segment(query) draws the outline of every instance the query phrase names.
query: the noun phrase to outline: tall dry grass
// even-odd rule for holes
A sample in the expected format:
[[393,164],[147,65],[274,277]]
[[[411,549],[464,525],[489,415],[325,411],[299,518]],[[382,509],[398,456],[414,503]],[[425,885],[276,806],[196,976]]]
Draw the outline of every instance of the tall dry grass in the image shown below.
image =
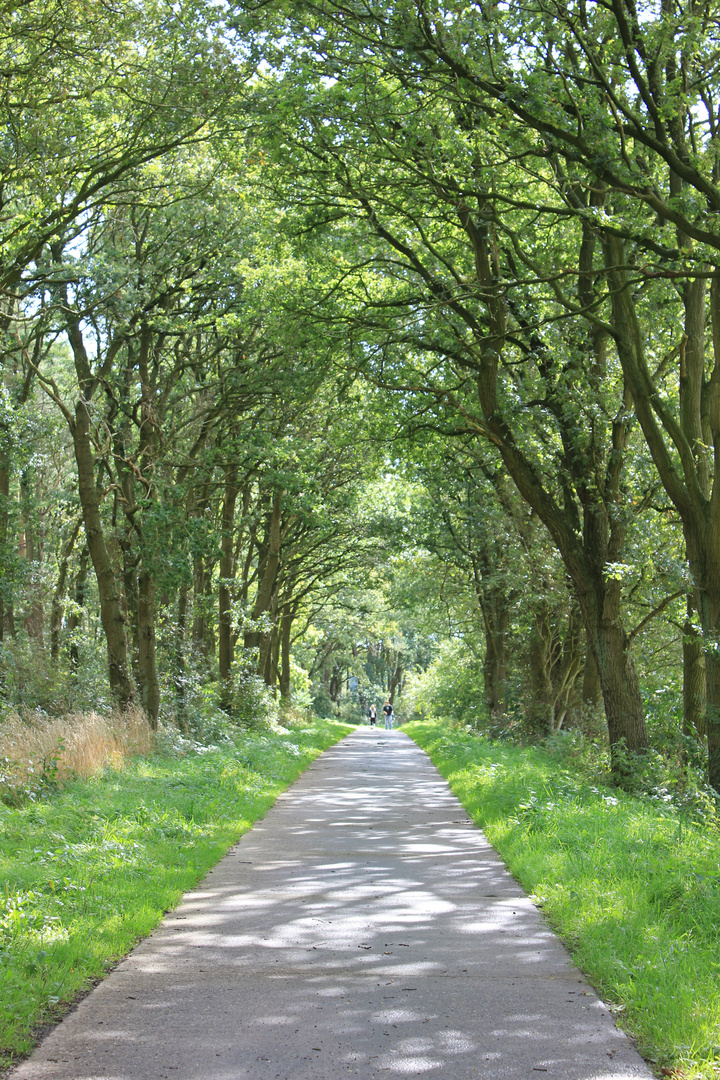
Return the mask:
[[154,748],[154,734],[143,711],[137,707],[103,716],[95,712],[67,715],[59,718],[13,715],[0,723],[0,798],[8,802],[17,803],[44,784],[59,784],[73,776],[86,778],[107,766],[118,767],[127,756],[149,754]]

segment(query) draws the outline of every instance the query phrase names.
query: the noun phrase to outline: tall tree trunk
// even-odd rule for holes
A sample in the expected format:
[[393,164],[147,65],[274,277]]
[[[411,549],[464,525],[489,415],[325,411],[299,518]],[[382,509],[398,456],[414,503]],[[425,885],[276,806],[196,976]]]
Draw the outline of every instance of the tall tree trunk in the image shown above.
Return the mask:
[[333,668],[328,681],[328,689],[329,695],[332,701],[337,704],[342,690],[343,681],[342,674],[343,676],[342,668],[336,664]]
[[204,582],[203,609],[205,613],[203,651],[209,663],[213,664],[216,654],[216,638],[213,620],[210,616],[215,603],[213,576],[213,565],[206,561],[204,569]]
[[[461,221],[473,246],[478,280],[487,297],[489,335],[475,338],[480,359],[475,385],[483,416],[482,435],[495,445],[518,490],[549,531],[571,579],[593,653],[598,665],[611,747],[624,740],[630,750],[646,750],[648,743],[642,701],[620,616],[619,590],[613,591],[611,581],[605,590],[605,560],[612,547],[607,536],[612,528],[611,510],[597,491],[586,492],[583,509],[587,517],[585,535],[580,538],[577,506],[570,495],[560,503],[545,485],[542,477],[518,444],[498,399],[498,373],[507,323],[505,292],[498,285],[497,247],[491,242],[490,229],[485,221],[473,222],[469,210],[462,210]],[[616,490],[629,430],[625,401],[612,426],[612,455],[586,464],[602,474],[611,504]],[[614,555],[620,552],[622,530],[615,529]],[[592,244],[581,258],[581,276],[586,270]],[[569,462],[586,452],[575,445]],[[567,428],[567,438],[573,442],[579,435]],[[598,524],[593,521],[592,506],[598,505]],[[603,358],[597,355],[591,362],[600,364]]]
[[[3,451],[0,455],[0,553],[7,568],[8,565],[8,538],[10,499],[10,461],[7,453]],[[4,640],[7,613],[12,610],[11,574],[7,570],[0,585],[0,643]]]
[[708,749],[708,761],[709,783],[720,794],[720,658],[717,654],[715,643],[720,633],[720,580],[712,587],[706,580],[705,587],[698,589],[700,616],[705,641],[711,643],[705,651],[706,687],[706,708],[705,719]]
[[683,630],[683,733],[689,737],[706,736],[705,711],[706,689],[706,670],[702,639],[694,624],[695,606],[692,597],[687,597],[687,616]]
[[599,580],[592,598],[583,597],[585,601],[583,613],[586,632],[597,665],[602,691],[611,749],[623,739],[629,751],[641,752],[647,749],[648,739],[637,673],[629,651],[630,643],[620,617],[621,588],[619,582]]
[[264,677],[267,686],[271,688],[275,687],[277,683],[279,674],[280,662],[281,638],[282,638],[281,627],[276,623],[273,628],[272,632],[268,635],[269,641],[269,646],[267,652],[267,658]]
[[[486,706],[491,717],[498,718],[504,714],[506,706],[508,661],[508,647],[507,636],[510,619],[509,604],[503,590],[496,586],[486,587],[483,576],[483,561],[473,551],[469,552],[472,569],[473,586],[479,610],[482,617],[485,631],[485,654],[483,662],[483,671]],[[485,571],[492,577],[494,566],[484,566]]]
[[[222,684],[227,687],[230,681],[233,658],[232,617],[231,605],[232,601],[231,585],[234,574],[234,553],[233,532],[236,502],[239,490],[237,479],[237,468],[231,467],[226,470],[221,523],[221,542],[220,581],[218,599],[218,655],[219,675]],[[229,700],[224,702],[224,708],[229,705]]]
[[75,420],[72,431],[78,474],[78,488],[83,514],[87,544],[98,584],[101,620],[106,640],[110,690],[117,703],[124,708],[133,702],[134,690],[128,667],[127,644],[119,587],[107,549],[100,510],[100,499],[95,479],[90,434],[90,419],[86,404],[80,400],[75,406]]
[[42,530],[38,522],[38,509],[42,493],[40,477],[35,477],[34,486],[31,477],[26,470],[21,477],[21,489],[24,513],[25,558],[28,568],[28,606],[26,610],[25,625],[29,638],[37,643],[41,648],[44,644],[44,611],[42,577],[42,563],[43,553]]
[[547,605],[542,604],[535,612],[528,645],[530,673],[530,699],[527,703],[526,710],[531,730],[540,735],[548,735],[554,728],[554,699],[552,679],[552,666],[553,630]]
[[215,657],[215,639],[210,614],[214,606],[213,581],[213,570],[212,563],[201,555],[195,555],[193,562],[193,608],[192,641],[195,650],[209,662]]
[[177,631],[175,636],[176,654],[176,663],[180,669],[184,666],[184,648],[187,623],[188,599],[188,586],[184,581],[178,592],[177,625]]
[[498,718],[504,715],[506,707],[508,663],[508,647],[507,634],[509,622],[509,613],[497,596],[492,597],[489,604],[484,605],[485,623],[485,654],[483,664],[483,669],[486,704],[491,717]]
[[717,704],[720,700],[720,659],[715,656],[713,652],[708,652],[706,659],[706,675],[707,697],[706,724],[708,746],[709,768],[709,782],[716,792],[720,793],[720,712]]
[[394,704],[395,694],[400,691],[403,683],[404,671],[402,664],[399,661],[389,676],[388,685],[388,698],[391,704]]
[[107,546],[100,509],[100,496],[95,476],[91,436],[91,422],[88,405],[96,387],[84,341],[79,317],[73,313],[67,299],[67,287],[60,285],[59,291],[65,313],[65,326],[69,343],[72,350],[81,397],[75,404],[74,417],[68,412],[64,413],[72,434],[78,474],[78,493],[82,509],[87,545],[98,585],[101,621],[106,639],[110,693],[121,708],[127,708],[134,701],[134,688],[128,665],[127,644],[121,592]]
[[62,552],[56,585],[53,595],[51,609],[51,658],[56,661],[59,655],[60,637],[60,631],[62,616],[63,601],[65,596],[67,576],[69,564],[82,523],[80,518],[76,523],[70,536]]
[[206,646],[207,619],[205,609],[205,562],[202,555],[196,554],[193,560],[193,608],[192,641],[196,650],[204,654]]
[[[140,556],[137,583],[137,628],[138,668],[140,675],[141,699],[153,731],[158,727],[160,695],[156,656],[156,583],[153,568],[153,558],[142,523],[142,517],[129,510],[137,511],[134,489],[137,484],[137,477],[134,473],[131,479],[133,491],[125,506],[129,524],[134,528],[140,538]],[[137,356],[137,368],[142,390],[140,409],[142,421],[139,427],[139,468],[145,483],[144,498],[149,505],[157,496],[155,482],[157,454],[162,438],[156,411],[158,404],[155,370],[151,371],[150,361],[154,332],[149,323],[143,322]],[[118,476],[126,466],[117,461]]]
[[281,653],[279,679],[279,688],[282,701],[286,704],[290,704],[291,696],[291,664],[290,660],[291,638],[291,632],[296,610],[292,608],[284,611],[281,621]]
[[574,606],[569,614],[567,630],[558,657],[553,665],[552,677],[554,700],[553,730],[558,731],[562,728],[566,718],[573,708],[578,705],[577,687],[586,664],[583,648],[583,633],[582,618],[578,608]]
[[[665,490],[682,518],[688,562],[694,579],[700,621],[706,652],[706,724],[709,758],[709,782],[720,792],[720,662],[715,647],[720,631],[720,402],[720,283],[713,277],[711,289],[711,314],[714,362],[710,380],[705,379],[705,287],[701,278],[687,285],[684,293],[686,328],[681,357],[680,425],[670,413],[654,384],[646,360],[640,324],[624,266],[626,262],[623,242],[614,237],[605,239],[606,261],[611,292],[618,353],[634,398],[637,416]],[[709,449],[712,445],[715,455],[714,476],[710,479]],[[671,454],[665,439],[665,434],[674,446]]]
[[123,593],[128,643],[130,651],[132,675],[136,685],[140,684],[139,662],[138,607],[138,569],[139,556],[132,546],[131,537],[127,534],[120,546],[122,554],[122,567]]
[[89,552],[86,543],[81,552],[79,566],[75,580],[74,595],[76,610],[72,612],[68,619],[67,631],[71,641],[69,652],[71,667],[76,670],[79,665],[79,651],[77,641],[74,636],[76,631],[81,624],[82,618],[80,611],[85,605]]
[[188,585],[184,582],[180,587],[178,595],[177,626],[174,638],[174,646],[175,674],[174,678],[175,692],[175,704],[177,712],[177,719],[179,726],[183,731],[186,692],[186,684],[185,673],[186,659],[185,655],[188,601]]
[[[281,530],[281,499],[279,493],[273,497],[271,510],[266,523],[266,531],[257,591],[250,618],[255,622],[270,611],[280,562]],[[263,633],[253,628],[244,634],[244,647],[251,650],[260,649],[256,667],[257,674],[264,675],[267,657],[266,646],[263,646]]]
[[582,700],[584,709],[594,711],[600,704],[602,694],[598,669],[593,650],[586,646],[582,687]]
[[270,621],[270,629],[260,634],[257,674],[261,676],[268,687],[274,687],[276,682],[279,657],[279,634],[277,608],[278,604],[277,592],[273,591],[270,601],[270,605],[266,613]]
[[138,574],[138,604],[137,608],[138,630],[138,668],[140,676],[141,701],[153,729],[157,731],[159,712],[160,694],[156,663],[155,612],[155,584],[149,571],[143,567]]

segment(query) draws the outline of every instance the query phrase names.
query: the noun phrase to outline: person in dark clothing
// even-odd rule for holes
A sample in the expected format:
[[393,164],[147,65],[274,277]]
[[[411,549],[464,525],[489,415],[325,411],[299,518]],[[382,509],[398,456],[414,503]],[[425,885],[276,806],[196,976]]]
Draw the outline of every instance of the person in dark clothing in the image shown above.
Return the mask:
[[393,724],[393,707],[389,699],[383,707],[383,711],[385,716],[385,730],[392,730]]

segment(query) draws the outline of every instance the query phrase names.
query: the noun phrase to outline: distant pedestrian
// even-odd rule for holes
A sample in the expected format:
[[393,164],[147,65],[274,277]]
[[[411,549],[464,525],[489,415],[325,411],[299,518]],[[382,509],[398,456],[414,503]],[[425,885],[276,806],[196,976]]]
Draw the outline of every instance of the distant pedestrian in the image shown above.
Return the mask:
[[368,711],[368,715],[371,728],[375,727],[377,718],[377,712],[375,704],[371,704]]
[[385,716],[385,730],[392,730],[393,726],[393,706],[388,699],[383,707],[383,711]]

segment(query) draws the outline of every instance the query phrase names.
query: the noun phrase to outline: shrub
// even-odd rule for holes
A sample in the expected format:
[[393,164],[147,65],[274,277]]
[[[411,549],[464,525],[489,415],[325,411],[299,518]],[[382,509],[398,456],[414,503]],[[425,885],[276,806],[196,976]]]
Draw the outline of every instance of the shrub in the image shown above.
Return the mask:
[[83,638],[79,654],[79,662],[76,668],[71,666],[66,655],[62,654],[58,661],[52,661],[48,652],[20,632],[16,639],[8,638],[0,644],[0,692],[7,703],[13,708],[31,711],[37,709],[51,715],[60,716],[77,711],[82,712],[110,708],[105,654],[99,639],[95,642],[88,634]]
[[228,712],[232,721],[246,728],[266,727],[270,725],[279,723],[279,710],[278,703],[272,691],[260,676],[237,673],[233,678],[229,696]]
[[409,675],[402,696],[404,718],[408,720],[434,717],[476,727],[484,727],[488,718],[484,698],[484,687],[482,662],[472,654],[465,643],[459,640],[451,640],[442,643],[438,654],[425,672],[414,672]]

